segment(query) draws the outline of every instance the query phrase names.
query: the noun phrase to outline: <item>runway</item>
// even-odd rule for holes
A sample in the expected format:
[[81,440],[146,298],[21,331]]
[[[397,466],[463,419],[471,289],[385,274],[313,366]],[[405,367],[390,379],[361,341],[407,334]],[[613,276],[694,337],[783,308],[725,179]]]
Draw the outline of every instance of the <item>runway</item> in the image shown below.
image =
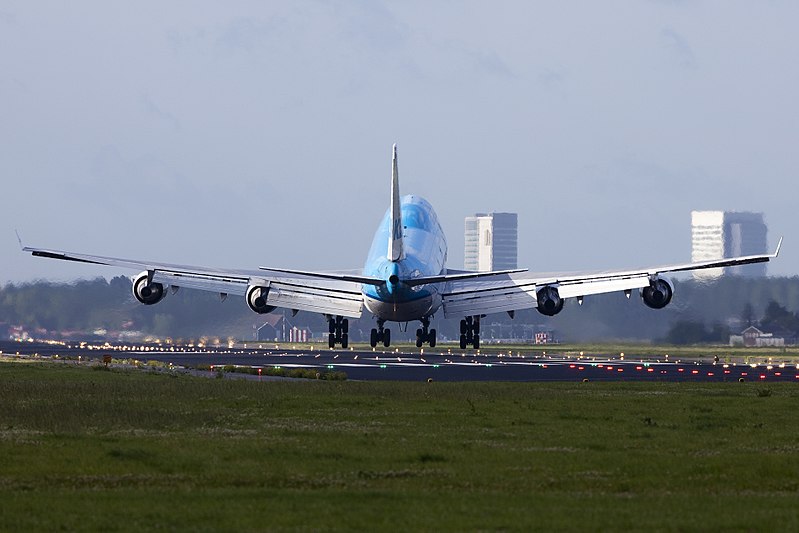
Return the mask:
[[622,358],[605,354],[586,354],[578,357],[548,356],[539,351],[529,353],[511,352],[496,354],[482,354],[443,349],[430,352],[411,352],[367,350],[269,349],[264,348],[234,349],[179,347],[90,345],[70,346],[55,344],[7,343],[0,343],[3,354],[18,354],[26,357],[84,359],[102,359],[103,355],[110,355],[116,360],[160,361],[176,367],[193,368],[223,367],[228,365],[261,368],[271,367],[317,369],[321,371],[343,371],[350,380],[456,381],[689,381],[719,382],[730,381],[799,381],[799,364],[753,364],[695,361],[666,361],[643,356]]

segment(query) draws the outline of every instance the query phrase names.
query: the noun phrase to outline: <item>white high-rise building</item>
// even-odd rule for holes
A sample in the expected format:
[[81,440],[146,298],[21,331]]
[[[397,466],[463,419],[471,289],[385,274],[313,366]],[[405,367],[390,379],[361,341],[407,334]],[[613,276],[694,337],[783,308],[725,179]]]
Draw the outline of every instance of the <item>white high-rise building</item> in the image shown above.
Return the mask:
[[479,213],[465,218],[465,229],[464,266],[465,270],[485,271],[513,269],[517,268],[518,217],[517,213]]
[[[713,211],[692,211],[692,262],[767,253],[767,229],[762,213]],[[695,279],[717,278],[724,274],[752,277],[761,277],[766,275],[766,263],[734,267],[698,270],[692,272]]]

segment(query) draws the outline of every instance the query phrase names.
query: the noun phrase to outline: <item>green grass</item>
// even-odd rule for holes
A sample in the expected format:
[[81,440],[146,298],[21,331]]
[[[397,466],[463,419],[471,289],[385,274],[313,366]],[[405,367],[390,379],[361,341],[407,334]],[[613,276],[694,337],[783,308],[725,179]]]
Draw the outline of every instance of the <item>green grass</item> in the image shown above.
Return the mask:
[[205,379],[145,372],[99,371],[67,365],[0,364],[0,530],[100,530],[181,529],[204,530],[493,530],[551,529],[607,530],[796,530],[799,526],[799,410],[796,384],[564,383],[422,383],[294,381],[262,382]]

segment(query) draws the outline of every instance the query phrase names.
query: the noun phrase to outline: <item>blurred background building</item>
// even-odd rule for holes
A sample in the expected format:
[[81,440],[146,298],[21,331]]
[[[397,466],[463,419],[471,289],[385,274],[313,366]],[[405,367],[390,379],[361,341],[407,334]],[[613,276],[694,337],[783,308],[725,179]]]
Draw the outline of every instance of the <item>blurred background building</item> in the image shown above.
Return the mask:
[[[719,211],[692,211],[692,250],[691,261],[695,262],[740,256],[763,254],[767,252],[767,228],[762,213]],[[766,273],[766,263],[725,268],[698,270],[693,272],[694,279],[711,279],[726,275],[734,275],[752,277],[764,277]]]
[[517,268],[518,246],[518,215],[514,213],[480,213],[465,218],[464,269],[478,271],[504,270]]

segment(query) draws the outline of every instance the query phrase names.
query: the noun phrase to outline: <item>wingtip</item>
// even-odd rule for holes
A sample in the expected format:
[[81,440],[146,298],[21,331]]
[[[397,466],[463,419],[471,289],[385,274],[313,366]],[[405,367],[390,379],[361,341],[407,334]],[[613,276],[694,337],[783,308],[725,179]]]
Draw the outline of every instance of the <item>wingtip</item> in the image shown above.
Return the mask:
[[393,156],[396,160],[397,154],[397,145],[398,144],[394,143],[392,149]]
[[774,256],[775,258],[778,257],[783,241],[783,237],[782,235],[779,239]]
[[14,229],[21,251],[25,251],[25,247],[24,246],[21,238],[19,233],[17,229]]

